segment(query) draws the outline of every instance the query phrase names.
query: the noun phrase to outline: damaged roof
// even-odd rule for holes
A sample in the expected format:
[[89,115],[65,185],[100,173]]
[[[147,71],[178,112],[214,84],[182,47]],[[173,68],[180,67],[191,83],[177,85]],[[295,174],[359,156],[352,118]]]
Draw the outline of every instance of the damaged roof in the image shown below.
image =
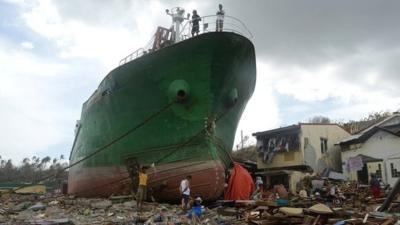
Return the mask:
[[275,129],[265,131],[261,132],[257,132],[252,134],[254,136],[265,136],[277,134],[288,133],[295,133],[300,131],[300,125],[290,125],[292,126],[283,127]]
[[400,122],[394,124],[386,125],[389,121],[394,119],[396,118],[400,118],[400,114],[397,113],[377,123],[372,125],[356,134],[350,136],[342,140],[338,143],[336,144],[343,146],[365,142],[367,140],[378,131],[384,131],[400,137]]
[[301,126],[314,125],[330,125],[337,126],[341,127],[338,124],[334,123],[300,123],[296,124],[284,127],[274,129],[260,132],[253,133],[252,136],[257,136],[255,137],[262,136],[269,136],[285,134],[289,134],[296,133],[300,131]]

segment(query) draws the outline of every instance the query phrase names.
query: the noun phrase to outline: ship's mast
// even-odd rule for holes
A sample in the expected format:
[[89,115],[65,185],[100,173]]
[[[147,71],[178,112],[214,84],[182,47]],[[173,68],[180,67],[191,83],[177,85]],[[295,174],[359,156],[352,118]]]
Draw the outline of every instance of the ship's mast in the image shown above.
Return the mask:
[[180,41],[180,27],[182,23],[185,19],[189,19],[190,15],[189,13],[187,16],[187,18],[184,18],[185,9],[178,7],[176,7],[169,10],[167,8],[166,13],[172,17],[173,27],[173,32],[175,36],[174,41],[175,43]]

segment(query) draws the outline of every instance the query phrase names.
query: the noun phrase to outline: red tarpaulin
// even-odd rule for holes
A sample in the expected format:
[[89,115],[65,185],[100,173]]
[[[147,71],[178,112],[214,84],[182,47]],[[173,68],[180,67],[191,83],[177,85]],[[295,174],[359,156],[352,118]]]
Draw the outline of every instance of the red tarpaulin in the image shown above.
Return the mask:
[[248,171],[238,164],[235,163],[234,167],[230,176],[227,191],[225,192],[224,199],[227,200],[248,200],[255,189],[255,185],[252,178],[248,172]]

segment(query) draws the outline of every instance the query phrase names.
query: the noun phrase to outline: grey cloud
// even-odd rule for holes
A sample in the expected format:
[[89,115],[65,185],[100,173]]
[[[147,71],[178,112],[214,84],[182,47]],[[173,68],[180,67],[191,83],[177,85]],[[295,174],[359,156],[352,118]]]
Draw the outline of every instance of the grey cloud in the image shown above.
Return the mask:
[[127,18],[131,18],[135,15],[128,15],[132,13],[129,9],[134,5],[134,1],[124,0],[117,1],[97,0],[87,0],[83,1],[75,0],[68,1],[60,0],[54,0],[53,3],[56,7],[61,16],[65,18],[79,20],[83,21],[89,24],[112,24],[116,25],[118,22],[126,20]]
[[[378,88],[398,94],[396,87],[400,81],[398,77],[399,65],[398,60],[400,45],[400,30],[397,25],[400,20],[400,1],[392,0],[383,1],[367,0],[338,0],[332,1],[298,0],[293,1],[285,0],[222,0],[218,2],[209,0],[198,4],[200,15],[214,14],[219,3],[223,4],[227,14],[237,17],[245,22],[254,35],[254,41],[258,57],[279,65],[283,67],[295,65],[307,69],[311,69],[324,64],[339,64],[342,68],[337,76],[345,81],[352,82],[356,81],[363,85],[372,85],[365,83],[365,75],[373,71],[379,75],[378,79],[380,82],[370,88]],[[82,1],[75,0],[69,1],[55,0],[54,2],[61,14],[66,17],[79,20],[83,20],[88,23],[100,23],[135,27],[134,17],[146,8],[145,5],[155,1],[136,0],[132,1],[127,0],[117,1],[94,0]],[[172,1],[159,1],[166,6],[175,6],[184,5],[187,1],[176,0]],[[160,17],[158,21],[169,21],[160,11]],[[366,53],[366,49],[370,52],[370,56],[358,56]]]
[[[335,74],[345,82],[356,82],[369,88],[380,89],[384,92],[388,92],[392,95],[400,95],[398,88],[400,81],[399,75],[400,67],[399,60],[400,38],[400,30],[398,26],[400,19],[400,1],[391,0],[387,1],[361,0],[349,1],[345,0],[325,1],[300,0],[292,1],[257,1],[253,0],[245,1],[238,1],[225,0],[223,3],[228,14],[236,16],[244,20],[255,36],[255,44],[258,57],[277,64],[283,67],[295,65],[307,69],[311,69],[324,64],[339,64],[341,68],[340,73]],[[365,75],[373,71],[378,75],[376,84],[366,84]]]
[[[259,56],[281,63],[299,64],[305,66],[342,57],[357,52],[360,47],[367,46],[379,49],[400,46],[400,31],[397,24],[400,19],[400,1],[392,0],[385,1],[363,0],[355,0],[351,1],[343,0],[328,1],[300,0],[293,1],[283,0],[250,0],[246,1],[238,0],[223,0],[219,2],[209,1],[203,4],[206,8],[201,8],[200,15],[214,14],[217,9],[218,3],[222,3],[228,14],[239,18],[245,22],[255,36],[254,40]],[[72,19],[83,20],[88,23],[100,23],[117,24],[121,22],[133,21],[134,17],[144,10],[146,5],[153,1],[137,0],[133,1],[125,0],[118,1],[94,0],[83,1],[73,0],[69,1],[55,0],[54,3],[61,15]],[[187,1],[173,0],[175,1],[159,1],[165,5],[173,6],[184,5]],[[162,17],[164,12],[160,12],[160,20],[170,20],[166,17]]]
[[294,63],[299,62],[303,64],[304,60],[312,62],[331,58],[333,53],[335,57],[351,52],[356,51],[359,46],[391,47],[395,45],[399,46],[400,29],[396,29],[400,16],[399,12],[400,6],[400,1],[369,1],[364,0],[348,1],[341,0],[335,1],[314,1],[308,0],[284,1],[253,1],[225,1],[225,7],[228,13],[244,19],[255,35],[255,42],[257,46],[258,53],[275,59]]

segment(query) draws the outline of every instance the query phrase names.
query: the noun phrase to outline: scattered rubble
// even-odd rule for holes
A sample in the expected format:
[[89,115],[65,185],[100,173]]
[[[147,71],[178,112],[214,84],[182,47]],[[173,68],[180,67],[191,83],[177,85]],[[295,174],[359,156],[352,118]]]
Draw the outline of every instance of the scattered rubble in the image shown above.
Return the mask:
[[290,196],[288,200],[283,207],[279,201],[268,199],[232,201],[219,201],[207,207],[202,206],[185,212],[180,209],[178,205],[164,204],[147,201],[139,211],[133,196],[114,196],[107,199],[97,198],[77,198],[73,196],[53,195],[49,194],[37,195],[6,194],[0,197],[0,224],[43,225],[75,225],[98,224],[102,225],[131,224],[144,224],[148,225],[159,224],[165,224],[169,225],[178,224],[232,225],[239,224],[269,225],[288,224],[316,225],[320,224],[339,225],[351,224],[355,225],[360,224],[373,225],[377,224],[386,225],[400,224],[400,199],[394,200],[386,212],[380,212],[376,210],[383,202],[385,198],[375,199],[369,197],[367,189],[343,183],[340,187],[345,197],[340,206],[335,205],[334,201],[324,199],[320,196],[307,195],[295,196]]

